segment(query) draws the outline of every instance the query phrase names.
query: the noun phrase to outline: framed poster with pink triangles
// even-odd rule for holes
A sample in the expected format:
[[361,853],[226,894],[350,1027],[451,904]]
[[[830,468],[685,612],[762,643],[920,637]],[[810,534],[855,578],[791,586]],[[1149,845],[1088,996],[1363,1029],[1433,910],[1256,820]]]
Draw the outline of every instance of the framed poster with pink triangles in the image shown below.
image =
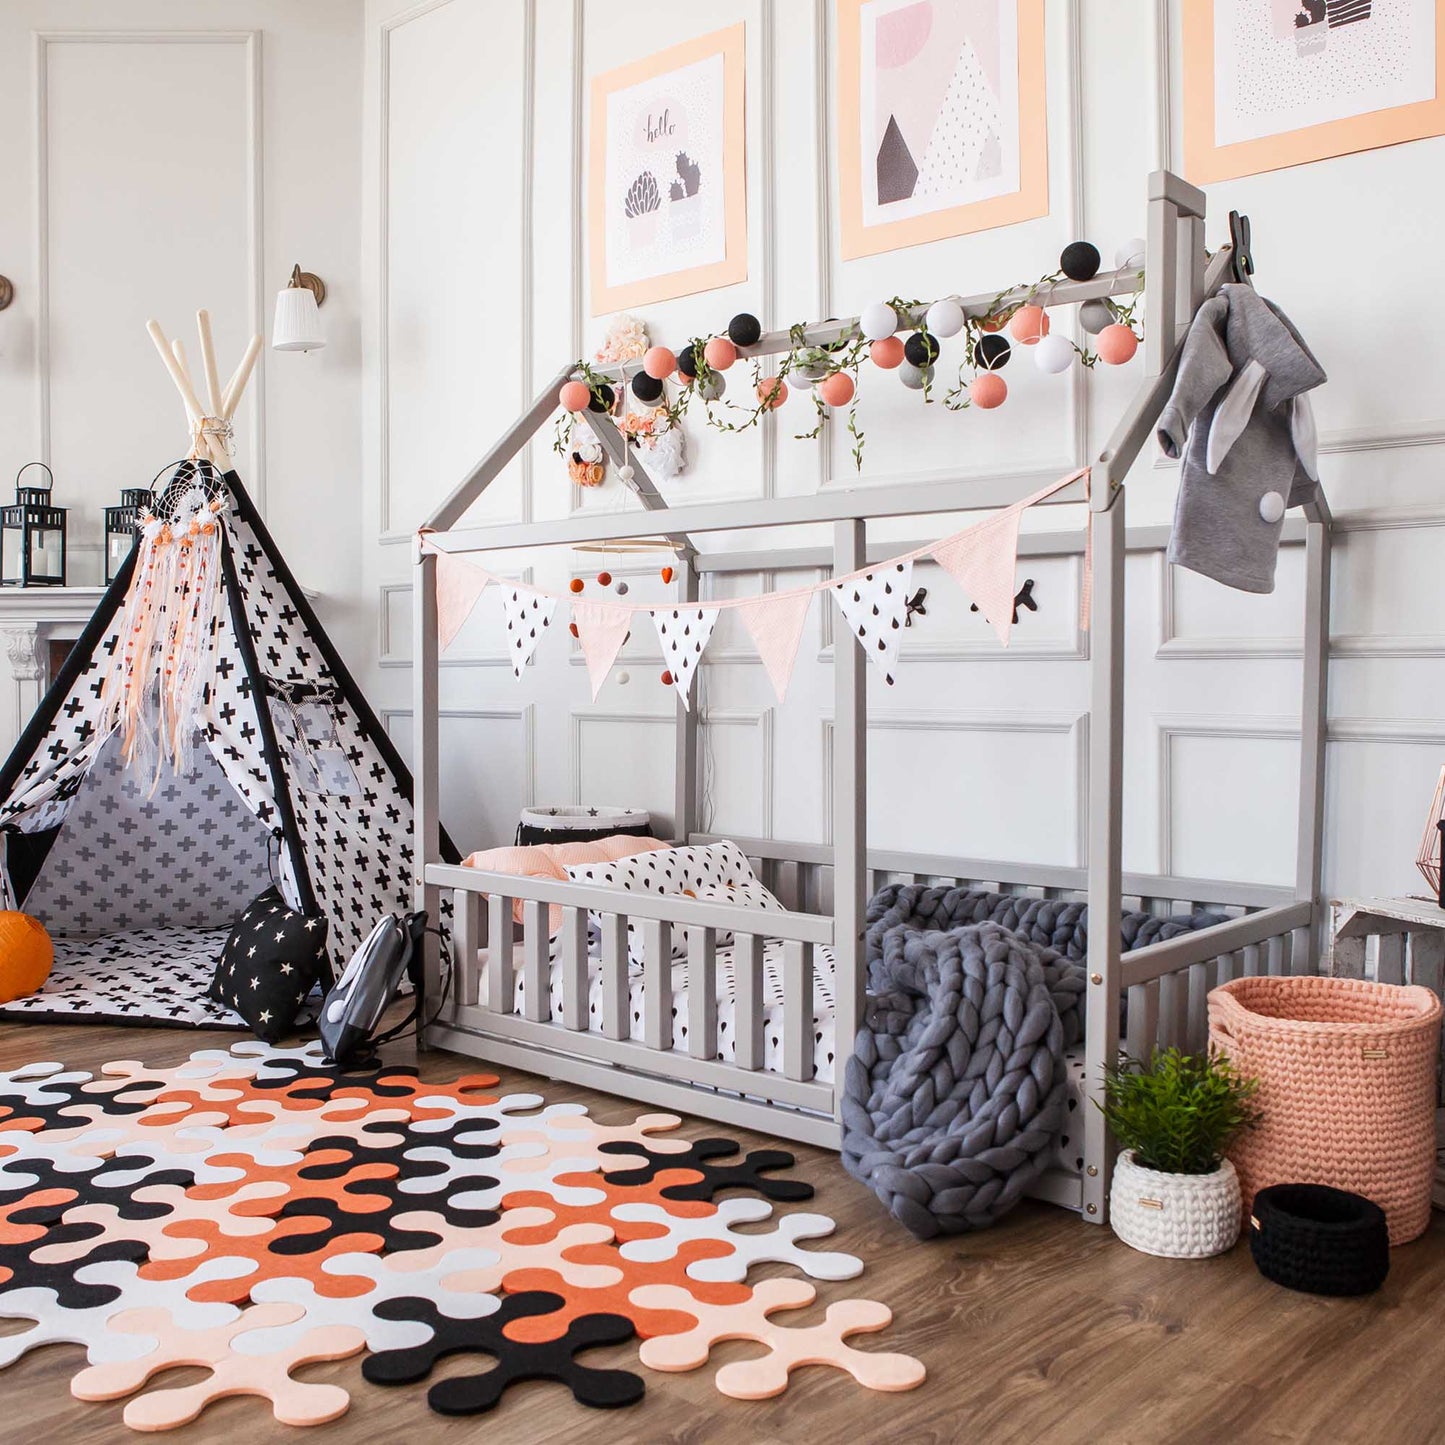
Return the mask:
[[837,0],[837,75],[842,256],[851,259],[1038,217],[1048,213],[1047,136],[1043,0]]

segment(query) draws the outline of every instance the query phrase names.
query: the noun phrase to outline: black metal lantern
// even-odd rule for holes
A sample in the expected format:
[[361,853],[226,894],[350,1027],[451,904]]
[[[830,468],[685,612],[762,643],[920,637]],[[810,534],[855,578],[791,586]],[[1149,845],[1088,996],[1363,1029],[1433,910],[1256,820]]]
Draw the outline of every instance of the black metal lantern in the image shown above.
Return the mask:
[[121,505],[105,507],[105,578],[107,585],[113,581],[127,558],[134,544],[142,510],[150,508],[153,498],[152,492],[144,488],[127,488],[122,490]]
[[[66,578],[66,509],[52,506],[50,502],[53,478],[50,468],[42,462],[32,462],[21,468],[16,478],[16,499],[14,504],[0,507],[0,586],[28,587],[37,586],[64,586]],[[41,467],[49,479],[44,487],[21,486],[21,477],[29,467]]]

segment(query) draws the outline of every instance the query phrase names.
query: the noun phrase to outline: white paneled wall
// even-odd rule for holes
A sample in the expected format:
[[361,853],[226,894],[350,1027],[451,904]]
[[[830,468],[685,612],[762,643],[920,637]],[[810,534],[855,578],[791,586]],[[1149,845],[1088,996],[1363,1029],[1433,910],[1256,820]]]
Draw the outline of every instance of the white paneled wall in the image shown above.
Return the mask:
[[70,508],[71,581],[94,584],[102,576],[102,509],[126,487],[142,486],[188,448],[184,413],[143,329],[152,315],[198,359],[193,312],[210,309],[222,368],[230,369],[253,330],[269,331],[271,299],[297,260],[326,279],[328,349],[302,357],[264,354],[237,421],[238,465],[304,585],[320,593],[319,606],[349,656],[370,643],[375,599],[358,594],[360,431],[359,297],[362,11],[352,0],[208,0],[203,4],[164,0],[8,0],[0,9],[0,271],[15,283],[15,302],[0,317],[0,499],[22,463],[39,458],[54,465],[56,503]]

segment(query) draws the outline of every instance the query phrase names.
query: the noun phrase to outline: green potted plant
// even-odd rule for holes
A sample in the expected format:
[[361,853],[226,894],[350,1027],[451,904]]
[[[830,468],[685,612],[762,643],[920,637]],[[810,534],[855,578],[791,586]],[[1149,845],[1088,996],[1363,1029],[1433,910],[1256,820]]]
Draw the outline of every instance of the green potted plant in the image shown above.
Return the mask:
[[1222,1053],[1190,1055],[1173,1048],[1154,1052],[1148,1062],[1130,1059],[1106,1074],[1102,1112],[1122,1151],[1116,1164],[1110,1196],[1110,1219],[1115,1232],[1125,1243],[1144,1252],[1165,1257],[1202,1258],[1225,1251],[1235,1243],[1241,1228],[1241,1193],[1237,1174],[1224,1152],[1236,1135],[1259,1118],[1251,1103],[1258,1081],[1241,1076]]

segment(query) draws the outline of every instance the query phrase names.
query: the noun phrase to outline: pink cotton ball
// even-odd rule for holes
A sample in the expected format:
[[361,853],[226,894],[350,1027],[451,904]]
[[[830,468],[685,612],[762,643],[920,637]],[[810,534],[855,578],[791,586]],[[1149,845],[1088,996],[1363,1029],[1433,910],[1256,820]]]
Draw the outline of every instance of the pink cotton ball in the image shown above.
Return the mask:
[[1122,323],[1115,323],[1103,329],[1097,337],[1096,348],[1100,359],[1108,365],[1122,365],[1131,360],[1138,349],[1138,338],[1130,327]]
[[562,385],[559,391],[558,400],[563,409],[573,412],[587,411],[591,401],[591,391],[585,383],[577,380],[569,380]]
[[993,409],[1003,404],[1007,396],[1007,385],[1003,377],[994,371],[985,371],[976,375],[970,383],[969,388],[970,398],[973,405],[981,409]]
[[1050,324],[1046,311],[1042,307],[1032,304],[1025,304],[1017,309],[1010,320],[1008,329],[1015,340],[1025,345],[1033,345],[1049,332]]
[[830,374],[817,387],[818,394],[826,405],[836,407],[847,405],[853,398],[855,390],[854,382],[848,374],[840,371]]
[[677,358],[671,349],[659,345],[651,347],[645,354],[643,360],[643,369],[649,377],[659,380],[665,380],[676,370]]
[[885,338],[873,341],[869,349],[871,362],[881,369],[895,369],[903,362],[905,354],[905,346],[902,338],[895,335],[891,335]]
[[704,348],[704,357],[709,367],[715,371],[725,371],[737,360],[737,348],[729,338],[719,336],[708,340]]

